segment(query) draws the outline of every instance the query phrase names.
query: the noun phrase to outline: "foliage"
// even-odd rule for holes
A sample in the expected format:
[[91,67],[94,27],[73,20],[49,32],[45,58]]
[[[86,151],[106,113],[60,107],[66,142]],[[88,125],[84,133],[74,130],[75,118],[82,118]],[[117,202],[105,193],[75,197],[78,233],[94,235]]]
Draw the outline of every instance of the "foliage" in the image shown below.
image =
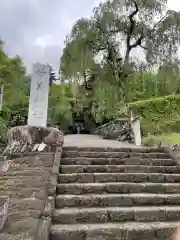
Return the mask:
[[[124,1],[110,0],[106,0],[93,10],[89,19],[81,18],[74,25],[66,39],[61,59],[60,72],[62,81],[60,86],[51,83],[57,78],[51,67],[50,85],[51,87],[50,92],[48,114],[50,124],[60,124],[62,128],[66,128],[72,124],[73,114],[76,112],[81,112],[93,122],[101,123],[115,119],[126,113],[126,105],[127,105],[142,116],[143,131],[144,135],[150,134],[158,134],[164,132],[170,132],[180,128],[179,121],[180,111],[178,107],[180,97],[174,95],[180,93],[180,75],[179,62],[177,52],[180,41],[180,13],[173,11],[167,10],[167,0],[128,0]],[[11,58],[5,53],[2,40],[0,43],[0,84],[4,85],[4,117],[7,121],[11,112],[16,113],[27,114],[30,79],[27,75],[26,70],[20,57],[18,56]],[[133,57],[134,50],[139,55],[144,56],[145,60]],[[163,97],[167,95],[172,95],[168,97]],[[153,97],[153,99],[145,100]]]
[[52,85],[49,100],[49,107],[48,112],[49,112],[48,116],[49,118],[48,122],[51,124],[60,124],[62,130],[63,129],[67,129],[68,126],[71,125],[72,121],[72,114],[71,107],[69,99],[69,86],[66,85],[68,84],[62,84],[60,85]]
[[169,144],[175,144],[180,143],[180,134],[178,133],[173,133],[169,134],[165,134],[156,136],[150,135],[149,135],[143,139],[143,144],[146,146],[150,147],[157,146],[163,141]]
[[150,100],[139,101],[132,103],[128,104],[130,110],[131,110],[142,118],[141,122],[142,126],[142,131],[143,135],[147,136],[147,134],[156,134],[154,135],[165,133],[169,133],[175,131],[179,131],[180,129],[180,121],[179,123],[180,115],[180,107],[179,109],[180,101],[180,95],[170,95],[166,97],[161,97],[149,99]]
[[174,67],[178,64],[177,62],[172,65],[165,66],[161,66],[156,73],[152,72],[149,72],[145,71],[141,73],[137,72],[134,72],[131,78],[131,82],[130,80],[127,85],[126,96],[126,102],[131,102],[135,101],[148,99],[154,97],[165,96],[173,94],[179,93],[180,81],[180,75],[179,70],[178,68],[176,72]]
[[8,87],[12,86],[12,84],[16,81],[17,81],[26,75],[26,70],[20,57],[18,56],[11,58],[5,53],[3,42],[0,46],[0,84],[3,84]]
[[[151,1],[147,0],[129,0],[125,1],[107,0],[95,8],[90,18],[86,19],[79,19],[75,24],[66,39],[61,61],[60,72],[63,80],[68,80],[69,83],[78,82],[80,88],[84,86],[86,92],[83,99],[83,104],[88,101],[89,111],[97,122],[101,122],[106,118],[111,119],[116,117],[118,113],[123,111],[123,103],[146,99],[151,97],[164,96],[170,94],[179,92],[180,82],[177,52],[180,41],[180,13],[167,9],[167,0],[155,0]],[[141,49],[141,56],[145,55],[145,61],[132,57],[132,51]],[[91,81],[91,89],[87,86]],[[157,69],[156,73],[153,69]]]
[[[18,56],[11,58],[4,52],[3,42],[1,42],[0,49],[0,84],[3,84],[4,88],[3,101],[3,108],[1,114],[2,118],[6,123],[8,125],[11,119],[11,115],[15,115],[19,114],[22,116],[27,116],[28,112],[29,99],[30,89],[30,76],[27,75],[26,70],[20,57]],[[57,80],[56,74],[50,65],[51,72],[50,70],[50,90],[48,115],[49,119],[48,120],[50,124],[55,124],[60,123],[61,127],[67,127],[70,123],[71,125],[72,113],[71,107],[69,99],[72,97],[71,88],[71,84],[62,84],[59,86],[52,83]],[[2,123],[2,127],[4,130],[4,126]]]
[[4,45],[2,41],[1,40],[0,51],[0,86],[2,83],[4,87],[3,102],[3,111],[2,115],[4,115],[5,119],[9,121],[10,115],[10,113],[15,114],[19,112],[22,113],[27,114],[28,99],[29,91],[29,82],[30,84],[29,78],[26,73],[26,70],[22,61],[20,57],[18,56],[11,58],[5,53],[4,49]]
[[4,119],[0,117],[0,143],[4,143],[2,144],[6,143],[7,139],[7,128],[8,130],[7,124],[4,120]]
[[142,144],[145,146],[149,147],[153,147],[159,144],[161,142],[157,142],[154,135],[150,135],[150,133],[148,136],[143,138],[142,140]]
[[4,89],[3,98],[3,108],[1,112],[0,123],[0,142],[2,143],[6,143],[7,139],[6,138],[7,130],[9,126],[9,122],[11,118],[11,114],[17,115],[19,113],[22,115],[27,115],[28,106],[29,84],[30,83],[29,78],[26,73],[26,70],[20,57],[18,56],[11,58],[5,53],[4,48],[4,44],[1,40],[0,45],[0,85],[3,85]]

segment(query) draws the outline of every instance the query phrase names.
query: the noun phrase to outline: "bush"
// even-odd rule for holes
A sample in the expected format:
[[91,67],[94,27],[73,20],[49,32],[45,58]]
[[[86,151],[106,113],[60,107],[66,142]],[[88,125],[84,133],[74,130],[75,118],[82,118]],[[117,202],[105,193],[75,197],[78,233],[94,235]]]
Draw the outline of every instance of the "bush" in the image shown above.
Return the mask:
[[143,138],[143,145],[150,147],[156,146],[160,144],[163,141],[169,144],[175,144],[180,143],[180,134],[176,133],[173,133],[169,134],[165,134],[156,136],[150,135],[147,137]]
[[7,131],[8,129],[5,121],[1,118],[0,119],[0,143],[1,143],[5,144],[7,141]]
[[164,97],[154,98],[147,100],[143,101],[139,101],[132,103],[129,104],[129,109],[133,111],[133,113],[134,113],[141,117],[141,122],[142,132],[143,136],[148,136],[148,134],[156,135],[161,134],[165,134],[173,132],[180,132],[180,95],[171,95]]
[[1,118],[5,121],[9,121],[9,120],[11,116],[11,109],[9,108],[8,107],[6,104],[4,104],[1,112],[0,113],[0,118]]
[[149,136],[145,138],[144,137],[142,142],[144,146],[151,147],[158,145],[157,144],[155,137],[156,136],[150,135]]

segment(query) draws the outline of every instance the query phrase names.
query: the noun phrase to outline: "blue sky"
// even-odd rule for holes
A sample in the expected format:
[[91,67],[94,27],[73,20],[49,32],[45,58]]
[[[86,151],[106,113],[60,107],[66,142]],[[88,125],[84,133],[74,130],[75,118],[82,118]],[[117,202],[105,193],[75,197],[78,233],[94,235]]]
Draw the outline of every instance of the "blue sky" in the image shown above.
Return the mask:
[[[23,59],[29,71],[33,62],[48,62],[58,69],[59,67],[59,61],[66,35],[70,32],[72,26],[75,21],[83,16],[85,17],[90,15],[94,7],[98,4],[99,0],[78,0],[74,1],[70,0],[52,0],[54,1],[46,0],[0,0],[0,36],[6,42],[5,48],[9,55],[12,56],[19,54]],[[169,0],[169,8],[180,11],[180,1],[174,0]]]

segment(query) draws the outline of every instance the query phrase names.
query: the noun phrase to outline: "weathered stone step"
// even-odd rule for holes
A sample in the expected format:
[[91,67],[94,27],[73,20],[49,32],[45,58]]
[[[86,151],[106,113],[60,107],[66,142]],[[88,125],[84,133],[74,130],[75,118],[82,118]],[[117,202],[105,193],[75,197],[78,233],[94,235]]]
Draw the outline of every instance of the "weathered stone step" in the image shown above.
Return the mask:
[[60,194],[87,194],[92,193],[96,194],[105,193],[154,193],[158,194],[160,193],[164,194],[169,193],[180,193],[180,184],[178,183],[147,183],[149,182],[141,183],[120,182],[110,182],[106,183],[79,183],[59,184],[57,187],[57,193]]
[[119,172],[123,173],[134,172],[139,173],[137,172],[150,173],[180,173],[180,167],[178,166],[161,166],[133,165],[61,165],[60,168],[60,173],[84,173],[103,172]]
[[63,158],[68,157],[88,157],[93,158],[91,157],[106,158],[110,158],[108,157],[115,158],[115,157],[122,158],[129,158],[137,156],[143,158],[159,158],[163,159],[168,158],[169,160],[169,154],[165,153],[149,152],[151,153],[133,152],[104,152],[106,151],[101,152],[97,152],[89,151],[91,152],[75,151],[64,151],[62,155]]
[[160,221],[180,221],[180,206],[158,206],[156,207],[112,207],[100,208],[102,207],[96,208],[72,208],[56,209],[53,214],[53,220],[55,223],[64,224],[88,223],[97,223],[118,222],[129,221],[148,222],[155,221],[153,222]]
[[175,165],[175,164],[174,160],[170,159],[159,159],[141,158],[135,157],[122,159],[116,158],[88,158],[82,157],[72,158],[66,157],[68,158],[62,158],[61,161],[61,165],[76,165],[74,164],[81,165],[122,165],[148,165],[167,166],[171,166]]
[[180,194],[145,194],[140,194],[134,193],[136,194],[97,194],[75,195],[57,195],[56,198],[56,206],[57,208],[70,207],[78,207],[76,206],[83,207],[89,207],[112,206],[136,206],[163,205],[180,205]]
[[68,146],[64,147],[63,146],[63,151],[75,151],[82,152],[80,151],[89,152],[105,152],[103,151],[110,152],[127,152],[148,153],[152,153],[163,152],[164,154],[164,149],[160,148],[153,148],[143,147],[127,148],[121,148],[99,147],[69,147],[71,146],[67,147]]
[[50,239],[53,240],[96,240],[121,240],[119,239],[126,240],[167,240],[172,239],[173,234],[180,225],[180,222],[153,222],[155,223],[147,222],[143,223],[139,222],[129,222],[125,223],[117,223],[95,224],[72,224],[68,225],[66,224],[52,225],[51,228]]
[[171,174],[153,173],[76,173],[72,174],[59,174],[59,182],[62,183],[70,183],[77,182],[81,183],[98,182],[149,182],[176,182],[180,182],[180,174]]

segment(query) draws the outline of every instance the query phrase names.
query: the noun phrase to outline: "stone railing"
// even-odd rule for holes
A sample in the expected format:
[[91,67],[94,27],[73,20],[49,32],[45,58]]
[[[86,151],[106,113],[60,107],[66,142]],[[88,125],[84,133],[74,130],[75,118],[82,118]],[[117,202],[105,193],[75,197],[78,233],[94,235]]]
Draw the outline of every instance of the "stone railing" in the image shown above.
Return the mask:
[[96,134],[101,136],[105,139],[115,139],[121,141],[128,141],[133,142],[137,145],[141,145],[141,137],[140,126],[140,122],[139,118],[135,117],[128,118],[127,116],[127,118],[123,118],[117,119],[108,123],[98,127],[91,132],[94,134]]
[[[49,230],[51,223],[51,218],[55,203],[56,185],[57,187],[59,169],[63,143],[59,144],[50,141],[47,144],[43,143],[44,148],[36,143],[32,146],[30,152],[27,147],[25,152],[8,150],[7,160],[1,161],[0,176],[0,201],[0,223],[2,227],[0,235],[0,239],[21,239],[26,240],[30,239],[35,240],[48,240],[49,234]],[[19,144],[16,146],[14,145],[13,149],[16,149],[21,146]]]
[[105,137],[109,135],[114,132],[118,131],[123,128],[124,125],[129,124],[129,118],[119,118],[121,119],[117,119],[110,122],[106,124],[100,126],[94,129],[92,132],[94,134],[101,135],[99,136]]

